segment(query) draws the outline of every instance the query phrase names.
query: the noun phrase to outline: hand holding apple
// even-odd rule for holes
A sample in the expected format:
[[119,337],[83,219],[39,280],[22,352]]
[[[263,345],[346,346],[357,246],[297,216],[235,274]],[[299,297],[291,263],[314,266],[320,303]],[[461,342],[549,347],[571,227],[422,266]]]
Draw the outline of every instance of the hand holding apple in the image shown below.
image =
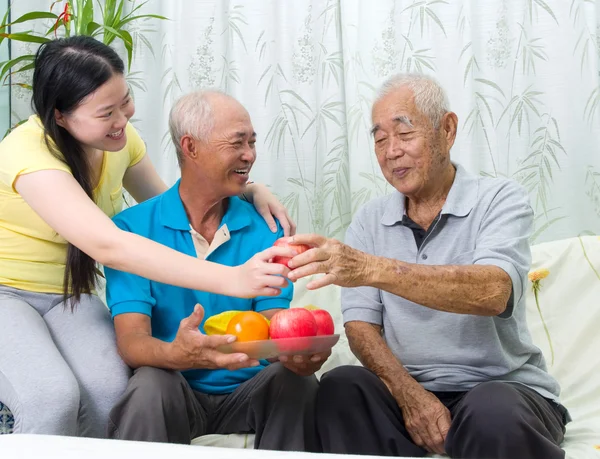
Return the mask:
[[[280,247],[289,248],[295,251],[297,255],[305,252],[310,249],[310,246],[303,244],[293,244],[288,242],[284,239],[279,239],[274,243],[274,247]],[[275,256],[273,259],[273,263],[277,263],[282,264],[289,268],[288,263],[292,258],[292,257]]]
[[297,234],[292,237],[283,239],[289,244],[306,245],[312,248],[309,252],[296,255],[288,263],[288,267],[292,270],[287,276],[292,282],[301,278],[317,274],[325,275],[311,281],[307,284],[307,289],[312,290],[332,284],[344,287],[354,287],[370,285],[372,274],[380,269],[377,265],[377,257],[358,250],[333,238],[328,238],[315,234]]

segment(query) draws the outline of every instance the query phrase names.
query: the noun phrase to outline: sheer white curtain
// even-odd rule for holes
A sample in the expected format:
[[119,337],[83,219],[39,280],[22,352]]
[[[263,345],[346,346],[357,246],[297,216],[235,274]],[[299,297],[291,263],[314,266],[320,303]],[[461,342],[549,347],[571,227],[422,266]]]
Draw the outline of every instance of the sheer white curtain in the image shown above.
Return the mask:
[[[236,97],[248,108],[259,137],[259,155],[251,177],[272,187],[299,223],[299,232],[312,231],[341,238],[354,210],[369,199],[390,191],[375,160],[369,130],[371,104],[376,87],[387,77],[398,71],[421,71],[435,75],[448,91],[452,108],[459,116],[460,130],[452,157],[474,173],[514,178],[528,187],[536,214],[534,242],[577,235],[586,232],[600,233],[600,40],[598,36],[600,0],[376,0],[230,0],[150,0],[141,11],[167,16],[171,21],[147,21],[132,27],[137,49],[130,77],[137,108],[134,123],[146,141],[151,158],[166,182],[173,183],[179,174],[167,133],[167,114],[174,99],[182,93],[200,87],[220,87]],[[15,120],[29,113],[27,93],[19,88],[13,88],[13,113]],[[49,8],[50,0],[21,0],[13,5],[13,15]],[[13,58],[24,45],[13,45]]]

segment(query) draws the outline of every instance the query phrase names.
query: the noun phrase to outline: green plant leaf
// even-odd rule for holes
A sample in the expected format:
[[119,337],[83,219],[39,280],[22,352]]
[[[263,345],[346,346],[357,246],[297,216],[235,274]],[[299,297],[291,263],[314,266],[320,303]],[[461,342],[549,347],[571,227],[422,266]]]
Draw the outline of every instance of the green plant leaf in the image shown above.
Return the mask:
[[118,35],[122,40],[126,49],[128,57],[128,71],[130,71],[132,61],[133,51],[133,39],[130,33],[127,31],[123,29],[124,30],[120,30],[120,34]]
[[0,37],[7,38],[11,40],[23,42],[39,43],[41,44],[50,41],[50,39],[41,36],[33,35],[26,33],[12,33],[10,34],[0,33]]
[[[115,16],[115,12],[117,8],[117,0],[104,0],[104,9],[102,12],[103,21],[104,25],[108,25],[110,26]],[[102,11],[102,8],[100,0],[98,2]]]
[[29,84],[25,83],[21,83],[17,82],[18,83],[12,83],[8,86],[18,86],[25,89],[30,90],[32,90],[32,86]]
[[79,35],[83,35],[87,33],[88,27],[91,22],[93,22],[93,0],[85,0],[85,4],[84,2],[78,0],[78,8],[82,8],[78,11],[77,22],[77,32]]
[[7,27],[12,25],[29,21],[39,19],[53,19],[55,20],[59,18],[56,14],[49,12],[43,12],[33,12],[27,13],[23,15],[16,20],[8,24],[3,25],[3,27]]
[[2,80],[7,72],[14,66],[19,63],[25,61],[29,61],[33,62],[35,59],[35,55],[23,55],[18,57],[2,63],[2,69],[0,73],[0,80]]
[[[9,12],[10,10],[8,7],[7,9],[1,23],[0,24],[0,31],[5,31],[3,30],[7,27],[7,23],[6,22],[9,16]],[[0,45],[4,39],[5,38],[0,36]]]
[[30,63],[12,72],[11,71],[11,75],[14,75],[18,73],[33,69],[34,67],[35,69],[35,63],[33,62]]
[[[134,6],[130,12],[122,18],[124,19],[135,14],[135,12],[142,8],[147,2],[148,4],[148,0],[146,0],[136,6]],[[132,0],[129,1],[135,4],[135,2],[132,2]]]
[[87,26],[86,35],[93,36],[94,36],[96,31],[101,28],[100,24],[97,23],[93,21],[90,21]]
[[64,26],[64,20],[61,18],[50,27],[46,33],[45,36],[52,35],[50,34],[56,33],[56,32],[59,28]]
[[[122,30],[120,31],[106,25],[100,24],[100,28],[101,28],[105,31],[104,36],[104,40],[105,44],[109,45],[117,37],[121,38],[125,44],[126,43],[129,42],[129,45],[133,46],[133,41],[128,31]],[[109,31],[109,34],[105,33]]]

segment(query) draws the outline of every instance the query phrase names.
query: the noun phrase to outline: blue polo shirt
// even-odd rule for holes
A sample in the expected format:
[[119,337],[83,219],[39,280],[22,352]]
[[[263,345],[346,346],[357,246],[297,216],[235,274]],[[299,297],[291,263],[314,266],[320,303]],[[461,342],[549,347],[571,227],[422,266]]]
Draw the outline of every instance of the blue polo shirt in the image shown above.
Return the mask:
[[[259,297],[252,299],[243,299],[183,288],[149,280],[136,275],[105,267],[107,302],[113,317],[120,314],[133,313],[145,314],[151,317],[152,336],[169,343],[174,340],[181,320],[191,315],[196,302],[204,307],[205,315],[199,329],[204,332],[204,322],[210,317],[225,311],[234,310],[259,312],[279,308],[289,308],[293,293],[293,287],[291,283],[276,297]],[[190,224],[180,197],[178,181],[172,188],[160,195],[126,210],[114,217],[115,224],[123,230],[140,235],[190,256],[197,257],[190,230]],[[276,239],[283,236],[283,231],[278,224],[278,233],[272,233],[265,222],[252,205],[235,197],[230,197],[227,210],[221,222],[219,232],[225,224],[231,238],[208,254],[207,260],[229,266],[236,266],[244,263],[257,253],[273,245]],[[223,369],[213,370],[196,369],[181,372],[193,388],[203,393],[216,394],[231,393],[242,383],[248,380],[269,364],[262,360],[260,366],[233,371]]]

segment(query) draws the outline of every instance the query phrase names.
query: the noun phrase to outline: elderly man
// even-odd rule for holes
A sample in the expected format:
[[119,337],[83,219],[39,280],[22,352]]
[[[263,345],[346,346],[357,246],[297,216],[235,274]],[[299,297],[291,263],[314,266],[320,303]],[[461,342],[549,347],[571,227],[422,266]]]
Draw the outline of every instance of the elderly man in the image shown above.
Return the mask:
[[[318,384],[314,375],[327,356],[319,355],[298,363],[292,359],[272,364],[254,360],[243,354],[225,354],[218,351],[218,346],[232,342],[232,336],[207,336],[202,333],[205,318],[229,310],[256,311],[268,318],[281,309],[288,308],[292,295],[292,284],[282,289],[279,296],[248,299],[235,298],[166,285],[123,272],[107,269],[107,298],[114,320],[120,354],[135,371],[123,396],[110,413],[109,436],[113,438],[189,444],[193,438],[210,433],[220,434],[254,432],[256,448],[284,450],[318,450],[318,445],[314,417],[314,406]],[[233,98],[215,91],[189,93],[175,104],[170,115],[170,128],[181,169],[181,180],[162,195],[126,210],[114,218],[120,228],[143,236],[190,255],[227,265],[238,265],[272,245],[284,232],[274,234],[252,206],[236,197],[243,192],[251,168],[256,158],[256,136],[248,112]],[[287,275],[288,269],[273,263],[272,274]]]
[[312,235],[295,236],[292,242],[312,244],[315,248],[293,258],[291,280],[323,272],[325,276],[309,284],[309,289],[333,283],[342,286],[342,309],[350,347],[365,367],[339,367],[323,376],[317,399],[317,425],[325,452],[410,456],[424,456],[427,452],[446,453],[455,458],[564,458],[560,447],[569,413],[558,403],[559,385],[547,372],[542,353],[533,345],[526,323],[525,299],[526,277],[530,263],[529,239],[534,215],[525,190],[512,180],[473,176],[449,160],[457,129],[457,116],[449,111],[447,99],[441,87],[426,75],[397,75],[385,83],[372,109],[373,133],[376,155],[385,178],[396,189],[391,195],[371,201],[356,214],[347,232],[346,245]]

